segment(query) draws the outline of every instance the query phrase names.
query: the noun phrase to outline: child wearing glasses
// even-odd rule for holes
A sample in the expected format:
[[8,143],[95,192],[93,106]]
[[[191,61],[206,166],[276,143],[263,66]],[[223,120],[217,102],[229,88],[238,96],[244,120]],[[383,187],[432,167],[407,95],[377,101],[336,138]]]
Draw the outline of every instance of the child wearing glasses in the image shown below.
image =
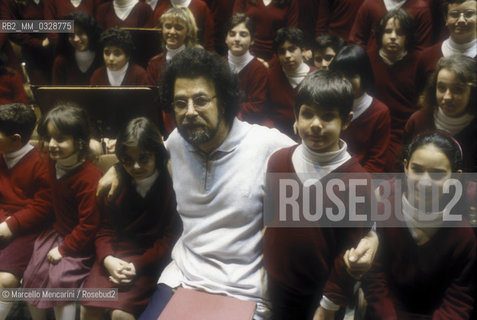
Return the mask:
[[82,306],[82,319],[103,319],[105,309],[111,310],[111,319],[134,319],[142,312],[156,288],[158,278],[163,268],[169,261],[172,247],[181,232],[181,221],[176,212],[176,204],[171,181],[167,168],[169,156],[163,145],[161,136],[155,125],[147,118],[137,118],[130,121],[119,134],[116,146],[116,154],[121,163],[115,167],[120,175],[125,187],[115,201],[102,207],[103,211],[102,225],[96,237],[96,261],[85,284],[85,288],[119,288],[118,301],[83,301]]

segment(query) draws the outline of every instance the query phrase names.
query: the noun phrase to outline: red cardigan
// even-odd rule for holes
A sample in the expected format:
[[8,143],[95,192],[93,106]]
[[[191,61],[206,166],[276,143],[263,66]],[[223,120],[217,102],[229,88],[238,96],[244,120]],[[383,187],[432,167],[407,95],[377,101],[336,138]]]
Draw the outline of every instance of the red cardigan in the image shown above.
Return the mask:
[[162,72],[165,67],[166,59],[166,55],[163,53],[160,54],[155,56],[150,59],[147,66],[147,76],[149,83],[155,85],[159,85],[159,82],[161,78]]
[[44,18],[47,20],[55,20],[63,18],[70,13],[78,11],[82,11],[94,16],[97,8],[101,1],[102,0],[82,0],[78,7],[73,6],[70,0],[44,0],[45,3],[44,8]]
[[333,34],[338,36],[348,42],[349,34],[350,32],[357,13],[364,0],[344,0],[340,1],[326,0],[319,0],[318,16],[316,23],[316,36],[324,34]]
[[[197,26],[199,30],[198,37],[199,41],[207,51],[215,51],[215,31],[213,15],[205,2],[201,0],[192,0],[188,7],[194,16]],[[169,0],[163,0],[157,5],[154,11],[154,24],[158,24],[159,19],[166,11],[172,7],[172,6]]]
[[55,222],[53,226],[56,231],[64,237],[64,240],[58,249],[62,255],[74,255],[75,253],[86,252],[93,249],[94,238],[100,223],[100,213],[96,201],[96,191],[98,182],[102,175],[101,170],[96,166],[88,161],[59,179],[56,179],[55,163],[52,160],[50,168],[50,178],[52,182],[53,192],[53,206],[55,213]]
[[291,0],[289,5],[284,7],[279,7],[272,1],[271,5],[265,6],[261,0],[257,1],[256,5],[249,4],[249,0],[235,0],[233,12],[235,13],[240,12],[244,13],[255,21],[256,26],[254,43],[251,48],[251,50],[255,56],[267,60],[271,59],[275,52],[273,49],[273,41],[277,30],[283,27],[297,27],[298,25],[299,9],[297,0]]
[[8,73],[0,74],[0,104],[7,104],[17,102],[28,104],[28,99],[25,91],[23,86],[23,82],[20,75],[12,69],[7,68]]
[[[155,266],[159,263],[163,266],[168,262],[173,245],[181,233],[182,225],[180,218],[176,211],[176,203],[171,180],[168,174],[161,173],[149,191],[145,198],[139,197],[130,181],[114,204],[104,208],[104,217],[95,242],[98,261],[103,261],[106,256],[122,252],[122,255],[131,253],[127,260],[134,263],[137,272],[142,273],[149,268]],[[136,253],[139,248],[141,253]]]
[[[268,227],[264,235],[264,265],[270,277],[296,294],[296,299],[303,299],[307,296],[315,296],[319,297],[321,293],[340,306],[345,306],[348,294],[352,289],[355,281],[346,272],[343,257],[344,251],[354,246],[370,229],[360,227],[352,228],[333,228],[329,227],[323,228],[317,227],[313,228],[285,227],[274,228]],[[292,155],[297,145],[282,149],[274,153],[269,160],[267,173],[295,173],[292,161]],[[360,173],[365,172],[356,158],[352,158],[335,170],[336,173]],[[323,203],[330,203],[330,199],[324,196]]]
[[391,120],[389,110],[387,106],[377,99],[374,98],[369,108],[356,119],[351,122],[349,126],[341,135],[342,139],[346,141],[348,146],[348,150],[357,158],[362,166],[369,172],[383,172],[387,159],[387,155],[386,151],[390,141],[391,127]]
[[[380,241],[378,252],[371,271],[366,274],[362,282],[372,319],[470,319],[473,302],[476,296],[472,292],[473,282],[476,270],[475,266],[476,256],[476,240],[471,228],[465,226],[458,228],[441,228],[436,233],[425,245],[418,246],[412,237],[408,228],[386,228],[378,229]],[[391,198],[391,208],[395,208],[394,203],[395,199]]]
[[52,192],[46,159],[36,148],[27,153],[13,168],[8,169],[0,152],[0,222],[3,222],[7,217],[11,217],[6,223],[14,235],[24,234],[34,230],[39,230],[41,226],[49,221],[53,218],[52,205]]
[[[147,78],[147,73],[142,67],[131,62],[129,62],[129,66],[125,76],[121,84],[123,86],[134,86],[149,85]],[[90,81],[90,85],[106,86],[110,85],[107,73],[107,70],[105,66],[102,66],[94,71],[93,75],[91,77]]]
[[83,73],[78,67],[74,56],[69,59],[62,55],[56,57],[53,65],[52,84],[55,85],[89,85],[91,76],[95,70],[101,66],[101,60],[102,58],[98,52],[92,64],[87,71]]
[[212,13],[215,29],[215,50],[219,55],[223,56],[227,54],[228,49],[225,41],[227,30],[226,26],[228,22],[232,15],[233,11],[234,1],[232,0],[208,0],[209,6]]
[[[385,6],[383,0],[365,0],[358,12],[350,33],[349,40],[365,47],[369,50],[373,50],[377,48],[373,30],[380,19],[387,11]],[[432,24],[432,15],[427,0],[407,0],[401,8],[408,12],[414,19],[416,28],[415,32],[416,38],[416,45],[418,49],[422,49],[431,45],[433,33]]]
[[119,19],[114,11],[113,2],[106,2],[102,4],[97,8],[96,13],[96,19],[98,24],[105,29],[114,27],[125,28],[151,28],[154,26],[153,17],[153,12],[150,6],[144,2],[138,2],[133,8],[125,20]]

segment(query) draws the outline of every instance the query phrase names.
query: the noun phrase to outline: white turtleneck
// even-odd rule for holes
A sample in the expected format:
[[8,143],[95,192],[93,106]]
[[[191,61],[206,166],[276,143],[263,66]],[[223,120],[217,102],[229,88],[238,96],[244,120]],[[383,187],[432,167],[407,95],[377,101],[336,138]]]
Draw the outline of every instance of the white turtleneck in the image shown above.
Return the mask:
[[235,74],[237,74],[247,65],[253,60],[254,56],[249,53],[251,52],[248,51],[242,55],[240,56],[236,56],[232,54],[228,50],[228,62],[231,69]]
[[122,81],[123,81],[127,71],[129,64],[129,62],[128,61],[120,70],[116,71],[113,71],[107,68],[106,67],[107,71],[108,79],[111,86],[121,86]]
[[473,39],[472,41],[465,43],[460,44],[455,42],[450,38],[449,38],[442,42],[441,49],[444,57],[447,57],[458,54],[462,54],[471,58],[474,58],[477,54],[477,39]]
[[380,49],[379,52],[380,57],[381,57],[386,64],[390,66],[394,65],[395,63],[401,60],[407,55],[407,51],[406,50],[402,52],[400,56],[395,59],[391,59],[383,49]]
[[158,0],[151,0],[147,2],[149,3],[149,4],[153,11],[154,11],[158,2]]
[[441,211],[435,212],[425,212],[418,209],[413,206],[408,200],[404,193],[402,196],[402,206],[403,216],[406,223],[412,236],[418,245],[422,245],[429,241],[443,222],[443,216],[444,212],[449,210],[447,208]]
[[89,50],[81,51],[75,50],[75,59],[78,67],[81,72],[83,73],[87,72],[89,68],[90,68],[94,61],[96,54],[95,52]]
[[171,0],[171,3],[173,7],[181,6],[186,7],[188,7],[191,2],[191,0]]
[[38,5],[40,2],[40,0],[33,0],[36,5]]
[[134,7],[139,1],[140,0],[114,0],[113,3],[113,7],[116,15],[119,19],[124,21],[127,18]]
[[385,6],[387,11],[391,11],[392,10],[401,8],[401,7],[405,4],[406,0],[383,0]]
[[356,119],[368,109],[372,103],[373,99],[373,98],[366,93],[363,94],[363,95],[355,99],[354,98],[352,112],[353,110],[353,115],[352,122]]
[[71,4],[76,8],[80,5],[82,0],[70,0]]
[[267,6],[273,1],[271,0],[263,0],[263,4],[266,6]]
[[469,125],[474,120],[475,116],[470,114],[466,113],[459,117],[450,117],[445,114],[440,107],[434,113],[434,123],[437,129],[442,130],[447,132],[453,136],[460,132]]
[[347,150],[347,146],[346,142],[340,139],[340,149],[336,151],[321,153],[313,151],[304,144],[303,143],[298,146],[293,153],[292,157],[292,161],[295,171],[302,182],[309,179],[309,175],[310,173],[320,179],[327,175],[350,159],[351,157]]
[[134,187],[135,185],[136,190],[141,197],[145,198],[147,194],[157,179],[159,175],[159,173],[156,169],[152,175],[141,180],[138,180],[134,179],[133,182]]
[[24,156],[34,148],[30,143],[27,143],[21,148],[20,149],[10,153],[5,153],[3,154],[3,158],[6,164],[8,169],[10,169],[14,167]]
[[293,88],[296,88],[303,80],[305,76],[309,73],[310,69],[310,68],[306,63],[302,62],[300,66],[298,66],[296,70],[292,72],[287,72],[285,68],[282,68],[290,84]]
[[174,49],[169,48],[166,44],[166,61],[168,62],[176,55],[180,52],[184,50],[185,49],[185,45],[184,44],[179,47],[180,48]]
[[55,165],[56,173],[56,178],[59,179],[69,172],[82,164],[85,160],[81,158],[80,160],[79,156],[77,152],[66,158],[62,159],[56,161]]

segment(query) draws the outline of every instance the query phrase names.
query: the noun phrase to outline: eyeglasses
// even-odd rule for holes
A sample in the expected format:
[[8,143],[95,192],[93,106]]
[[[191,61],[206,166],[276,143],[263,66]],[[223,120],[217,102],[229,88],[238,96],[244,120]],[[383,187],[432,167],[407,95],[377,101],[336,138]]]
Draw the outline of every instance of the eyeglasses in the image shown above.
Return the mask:
[[210,97],[202,95],[198,95],[200,96],[196,96],[189,98],[182,98],[174,99],[173,103],[173,107],[180,110],[181,109],[186,109],[188,106],[190,100],[192,100],[193,106],[197,109],[205,108],[208,107],[211,102],[217,96]]
[[136,163],[141,167],[145,165],[152,159],[154,155],[151,153],[143,153],[142,155],[141,153],[137,160],[134,160],[128,157],[124,159],[121,160],[121,163],[126,167],[133,167]]
[[470,19],[474,17],[476,13],[475,11],[471,10],[460,12],[462,11],[451,11],[447,14],[453,19],[459,19],[462,15],[464,18],[465,19]]

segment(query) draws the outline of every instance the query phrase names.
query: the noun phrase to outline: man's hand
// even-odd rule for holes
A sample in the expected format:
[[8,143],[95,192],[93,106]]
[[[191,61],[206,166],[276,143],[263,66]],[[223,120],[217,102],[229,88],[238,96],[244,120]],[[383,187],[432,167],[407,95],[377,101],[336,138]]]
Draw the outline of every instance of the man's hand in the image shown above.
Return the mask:
[[113,165],[103,176],[99,181],[96,193],[97,197],[102,197],[106,196],[108,201],[111,201],[117,195],[119,184],[119,177],[115,167]]
[[379,244],[379,240],[376,233],[373,231],[369,231],[367,235],[362,239],[360,241],[357,247],[346,251],[343,258],[347,268],[348,273],[353,277],[358,280],[370,269],[374,260]]
[[47,259],[53,264],[57,264],[62,258],[63,257],[59,251],[58,247],[55,247],[49,251],[47,255]]
[[334,320],[335,318],[335,311],[331,311],[326,309],[321,306],[319,306],[314,315],[313,320]]

